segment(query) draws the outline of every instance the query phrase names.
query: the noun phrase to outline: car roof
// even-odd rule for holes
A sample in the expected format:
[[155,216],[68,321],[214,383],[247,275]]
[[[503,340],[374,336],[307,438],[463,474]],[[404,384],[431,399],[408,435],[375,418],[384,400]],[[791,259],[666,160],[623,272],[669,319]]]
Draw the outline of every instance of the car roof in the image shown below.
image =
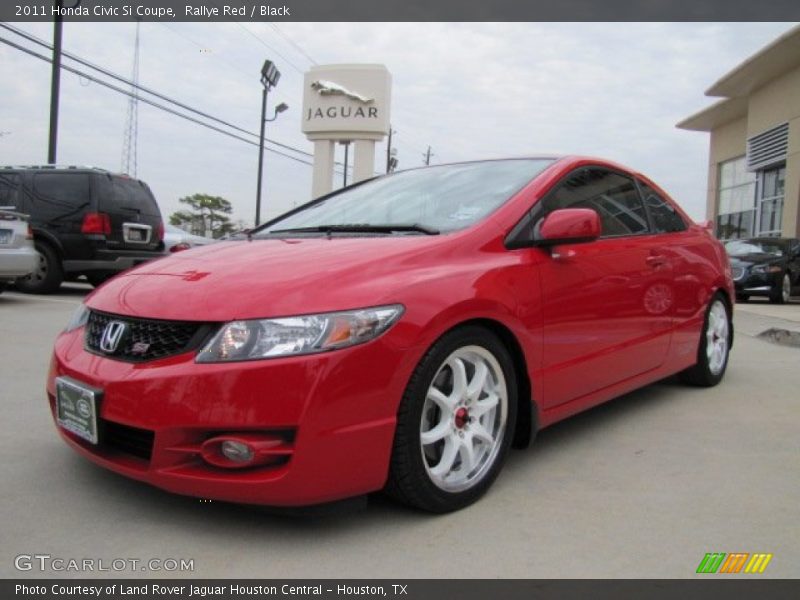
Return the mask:
[[517,155],[497,156],[444,163],[438,163],[434,165],[423,165],[397,171],[398,173],[420,169],[435,167],[460,165],[509,160],[551,160],[555,163],[574,163],[575,165],[590,164],[595,164],[626,172],[651,182],[649,178],[635,170],[631,168],[611,160],[599,157],[586,155],[566,154],[543,153],[541,154],[529,154]]

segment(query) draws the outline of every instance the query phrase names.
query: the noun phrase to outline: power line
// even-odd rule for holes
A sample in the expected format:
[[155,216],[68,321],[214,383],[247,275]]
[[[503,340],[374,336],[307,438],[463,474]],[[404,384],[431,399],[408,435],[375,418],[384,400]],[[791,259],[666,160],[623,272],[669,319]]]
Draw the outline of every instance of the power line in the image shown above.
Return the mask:
[[297,43],[287,34],[280,29],[276,24],[272,22],[267,23],[281,36],[285,39],[296,49],[313,65],[317,65],[318,63]]
[[[258,36],[240,22],[233,20],[237,25],[262,45],[284,60],[287,64],[298,72],[303,74],[302,70],[280,52],[265,42]],[[213,0],[210,0],[213,5],[218,7],[222,13],[221,7]]]
[[[249,79],[252,79],[253,73],[245,70],[238,64],[217,53],[210,50],[208,46],[198,42],[183,32],[167,23],[158,21],[157,23],[169,30],[175,35],[179,36],[191,44],[199,48],[203,52],[208,52],[209,55],[219,61],[224,63],[235,70],[244,75]],[[288,100],[295,102],[298,98],[291,97],[285,93],[280,89],[276,88],[275,93]]]
[[[258,143],[204,122],[146,98],[139,97],[139,101],[143,102],[164,111],[232,138],[257,147]],[[135,94],[101,80],[81,70],[62,64],[61,68],[112,90],[130,97]],[[45,62],[51,63],[52,59],[15,43],[5,38],[0,37],[0,42],[12,47],[41,60]],[[313,163],[268,147],[265,150],[303,164],[313,166]]]
[[[245,134],[258,138],[259,134],[250,131],[192,107],[132,81],[75,55],[67,52],[61,52],[64,56],[80,64],[103,74],[110,78],[135,88],[195,114]],[[52,49],[52,45],[22,30],[4,23],[0,23],[0,27],[4,28],[38,45],[48,49]],[[269,143],[309,157],[313,157],[312,153],[282,143],[265,137]]]

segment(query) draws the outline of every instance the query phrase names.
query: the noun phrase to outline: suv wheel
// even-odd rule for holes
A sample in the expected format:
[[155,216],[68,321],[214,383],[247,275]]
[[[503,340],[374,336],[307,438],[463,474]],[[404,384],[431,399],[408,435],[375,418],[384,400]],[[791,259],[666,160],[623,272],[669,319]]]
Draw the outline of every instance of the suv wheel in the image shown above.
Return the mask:
[[21,278],[16,281],[16,286],[18,290],[25,293],[40,294],[45,294],[55,292],[60,286],[63,280],[63,272],[59,256],[53,248],[47,244],[42,242],[36,241],[35,246],[39,258],[36,269],[32,274],[24,278]]
[[87,280],[94,288],[99,286],[109,279],[114,276],[114,273],[102,272],[91,272],[84,274]]

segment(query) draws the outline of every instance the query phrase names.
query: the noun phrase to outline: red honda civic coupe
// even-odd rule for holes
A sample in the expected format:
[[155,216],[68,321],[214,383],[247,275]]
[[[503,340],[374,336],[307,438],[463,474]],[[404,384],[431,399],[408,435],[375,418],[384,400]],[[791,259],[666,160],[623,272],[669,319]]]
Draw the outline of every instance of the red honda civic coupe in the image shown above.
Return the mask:
[[99,465],[172,492],[226,501],[275,505],[310,505],[383,490],[406,504],[437,513],[459,509],[477,500],[497,478],[510,447],[525,447],[539,428],[676,373],[693,385],[713,386],[724,376],[732,343],[733,284],[726,252],[704,227],[694,224],[664,192],[644,176],[609,161],[579,157],[538,157],[463,163],[415,169],[369,180],[314,200],[259,227],[240,239],[197,248],[143,265],[114,278],[89,295],[56,342],[46,390],[59,433],[70,446]]

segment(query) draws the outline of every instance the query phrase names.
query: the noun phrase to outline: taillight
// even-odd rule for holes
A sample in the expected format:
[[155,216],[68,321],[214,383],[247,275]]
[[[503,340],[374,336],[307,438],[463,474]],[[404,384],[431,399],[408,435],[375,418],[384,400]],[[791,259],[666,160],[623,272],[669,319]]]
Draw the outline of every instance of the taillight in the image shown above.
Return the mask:
[[172,253],[186,250],[190,249],[191,246],[187,243],[185,242],[181,242],[169,248],[169,251]]
[[33,240],[34,238],[32,227],[29,223],[27,226],[26,240]]
[[158,225],[157,232],[158,240],[161,241],[163,240],[165,232],[164,224],[161,220]]
[[109,214],[98,212],[89,212],[84,217],[81,228],[81,232],[84,234],[94,234],[111,235],[111,224]]

